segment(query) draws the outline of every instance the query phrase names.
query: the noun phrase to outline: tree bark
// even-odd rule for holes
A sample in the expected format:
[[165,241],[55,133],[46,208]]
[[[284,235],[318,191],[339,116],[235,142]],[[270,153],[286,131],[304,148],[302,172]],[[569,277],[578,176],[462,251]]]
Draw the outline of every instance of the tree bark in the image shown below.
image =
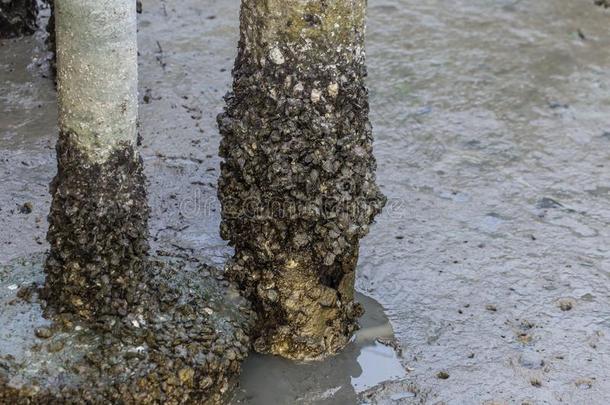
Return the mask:
[[[56,59],[55,21],[54,2],[56,0],[46,0],[47,3],[50,9],[50,14],[46,30],[47,30],[47,35],[46,44],[48,49],[52,54],[49,61],[51,73],[51,77],[56,78],[57,74]],[[141,0],[136,0],[136,9],[138,14],[141,14],[143,10],[143,6]]]
[[60,312],[70,312],[89,319],[107,315],[125,315],[141,280],[141,275],[147,252],[148,220],[149,211],[146,200],[145,183],[141,159],[136,149],[137,80],[136,6],[134,1],[116,0],[56,0],[55,7],[58,71],[58,86],[60,134],[57,146],[58,172],[51,185],[53,200],[49,218],[50,225],[47,238],[52,248],[46,266],[46,297],[50,305]]
[[37,5],[35,0],[0,0],[0,38],[7,38],[16,37],[22,35],[29,35],[34,33],[36,29]]
[[360,239],[368,233],[369,226],[386,201],[376,185],[372,130],[368,117],[368,95],[364,81],[366,74],[364,45],[366,0],[242,0],[239,50],[234,69],[233,92],[226,96],[227,108],[217,120],[223,137],[219,153],[224,159],[219,187],[222,210],[221,235],[235,247],[235,255],[228,267],[229,276],[238,282],[259,313],[259,324],[255,349],[296,359],[319,359],[334,353],[346,345],[355,330],[362,309],[354,300],[354,282]]

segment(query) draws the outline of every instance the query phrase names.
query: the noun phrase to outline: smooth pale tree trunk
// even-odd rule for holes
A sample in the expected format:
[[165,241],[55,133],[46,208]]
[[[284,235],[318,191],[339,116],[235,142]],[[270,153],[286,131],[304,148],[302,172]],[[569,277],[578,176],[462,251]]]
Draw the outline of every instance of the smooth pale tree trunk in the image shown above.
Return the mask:
[[368,95],[364,81],[366,74],[364,44],[366,0],[242,0],[239,50],[234,69],[233,93],[228,94],[226,111],[217,119],[223,137],[219,154],[224,158],[219,186],[219,196],[223,206],[221,233],[235,248],[235,255],[227,270],[254,304],[259,316],[255,346],[257,350],[296,359],[318,359],[334,353],[346,345],[355,330],[362,309],[354,300],[354,282],[360,239],[366,235],[373,219],[386,203],[375,182],[376,165],[372,149],[372,130],[368,117]]
[[[55,0],[48,0],[47,3],[50,9],[50,16],[47,27],[47,32],[48,36],[46,41],[48,50],[52,52],[52,55],[50,59],[51,71],[52,77],[56,77],[56,59],[55,55],[56,51],[55,46],[55,21],[54,4]],[[142,13],[143,7],[141,0],[136,0],[136,7],[137,13]]]
[[37,5],[36,0],[0,0],[0,38],[8,38],[23,35],[31,35],[36,29],[36,19]]
[[118,0],[55,0],[55,9],[57,44],[59,116],[60,133],[57,145],[58,173],[51,185],[53,200],[49,218],[50,226],[47,237],[51,247],[50,256],[46,265],[47,274],[45,292],[48,303],[59,312],[70,312],[88,319],[105,315],[125,315],[138,287],[147,251],[147,222],[149,214],[141,159],[136,149],[137,80],[136,6],[134,1]]

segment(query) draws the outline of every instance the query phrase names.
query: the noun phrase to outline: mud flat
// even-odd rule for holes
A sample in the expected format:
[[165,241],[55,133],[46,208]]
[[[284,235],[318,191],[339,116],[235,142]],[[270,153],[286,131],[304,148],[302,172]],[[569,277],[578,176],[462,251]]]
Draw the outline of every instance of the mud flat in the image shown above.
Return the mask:
[[[404,354],[399,360],[408,371],[407,383],[414,384],[433,403],[582,403],[605,404],[610,402],[610,335],[608,331],[610,195],[608,99],[610,84],[610,13],[589,0],[457,1],[448,8],[433,0],[369,0],[367,58],[379,183],[390,202],[362,246],[355,286],[384,305]],[[166,251],[174,255],[196,255],[201,261],[221,266],[234,253],[219,236],[220,212],[217,197],[219,135],[215,120],[223,107],[223,95],[229,90],[238,32],[239,1],[187,0],[176,2],[149,0],[140,19],[140,78],[142,153],[150,186],[152,251]],[[36,69],[26,70],[39,46],[31,37],[0,43],[0,262],[45,249],[46,216],[49,211],[48,185],[55,172],[56,107],[52,81],[40,77]],[[390,387],[376,397],[391,404],[417,402]],[[33,204],[29,214],[19,212],[27,201]],[[441,371],[449,375],[447,379],[436,378]]]

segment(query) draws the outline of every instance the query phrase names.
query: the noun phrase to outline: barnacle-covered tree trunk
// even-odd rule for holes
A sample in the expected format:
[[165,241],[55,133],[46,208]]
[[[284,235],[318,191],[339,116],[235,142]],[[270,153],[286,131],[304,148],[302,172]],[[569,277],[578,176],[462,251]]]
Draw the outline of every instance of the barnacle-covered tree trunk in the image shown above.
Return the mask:
[[0,0],[0,38],[8,38],[23,35],[33,34],[36,29],[36,17],[37,5],[36,0]]
[[364,44],[366,0],[242,0],[239,50],[234,69],[233,93],[228,94],[226,111],[217,119],[223,137],[219,153],[224,159],[219,187],[222,210],[221,235],[235,247],[235,255],[228,267],[229,276],[239,283],[258,311],[259,319],[255,346],[257,350],[297,359],[318,359],[334,353],[346,345],[356,328],[362,309],[354,300],[354,282],[360,239],[366,235],[373,219],[383,207],[385,199],[376,185],[372,130],[368,117],[368,95],[364,81],[366,74]]
[[137,87],[136,5],[130,1],[116,0],[56,0],[55,5],[58,64],[58,90],[60,117],[60,134],[57,146],[58,172],[51,186],[53,200],[49,218],[50,226],[47,238],[52,248],[46,266],[46,294],[50,305],[60,312],[71,312],[88,319],[105,315],[125,315],[139,283],[148,247],[147,243],[149,210],[147,205],[142,161],[136,149]]

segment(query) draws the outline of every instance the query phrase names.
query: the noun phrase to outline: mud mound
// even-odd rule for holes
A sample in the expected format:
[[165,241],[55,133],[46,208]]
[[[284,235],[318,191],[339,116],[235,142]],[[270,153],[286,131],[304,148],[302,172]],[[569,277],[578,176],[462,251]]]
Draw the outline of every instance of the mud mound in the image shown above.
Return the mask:
[[84,323],[66,314],[45,314],[45,302],[38,297],[38,292],[44,281],[43,254],[26,259],[20,259],[0,268],[0,319],[4,325],[0,333],[0,403],[32,404],[65,403],[117,403],[134,404],[163,403],[167,404],[190,403],[219,403],[229,390],[249,349],[248,331],[252,324],[252,314],[247,303],[215,269],[178,260],[150,261],[148,268],[150,279],[143,287],[139,305],[125,317],[110,318],[101,323]]

